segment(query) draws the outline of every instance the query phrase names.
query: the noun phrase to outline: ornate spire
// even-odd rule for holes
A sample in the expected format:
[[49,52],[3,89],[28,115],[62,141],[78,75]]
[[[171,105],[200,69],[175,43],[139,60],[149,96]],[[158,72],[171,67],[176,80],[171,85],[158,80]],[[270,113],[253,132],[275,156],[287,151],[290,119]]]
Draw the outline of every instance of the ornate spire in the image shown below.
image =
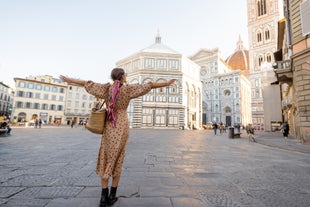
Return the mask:
[[161,37],[159,33],[159,28],[157,31],[157,35],[155,39],[155,43],[157,44],[161,44]]
[[243,42],[241,38],[241,36],[239,33],[239,38],[237,44],[236,50],[234,51],[243,50],[244,50]]

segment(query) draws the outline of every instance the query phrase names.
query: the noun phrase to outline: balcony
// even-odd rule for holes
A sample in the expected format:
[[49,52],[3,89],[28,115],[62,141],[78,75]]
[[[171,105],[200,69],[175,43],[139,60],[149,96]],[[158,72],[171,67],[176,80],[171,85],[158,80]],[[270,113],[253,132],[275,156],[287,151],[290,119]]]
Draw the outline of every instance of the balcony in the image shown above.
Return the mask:
[[278,81],[283,82],[291,82],[293,77],[293,75],[291,65],[291,61],[289,60],[285,60],[283,61],[278,61],[273,65],[274,71],[276,75]]

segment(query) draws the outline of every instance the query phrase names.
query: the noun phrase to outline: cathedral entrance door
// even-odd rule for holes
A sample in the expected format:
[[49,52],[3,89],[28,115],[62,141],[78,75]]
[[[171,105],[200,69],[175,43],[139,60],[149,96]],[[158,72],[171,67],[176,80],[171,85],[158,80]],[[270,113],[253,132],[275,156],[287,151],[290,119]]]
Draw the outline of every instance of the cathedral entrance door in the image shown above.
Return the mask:
[[231,126],[231,116],[226,116],[226,124],[227,126]]

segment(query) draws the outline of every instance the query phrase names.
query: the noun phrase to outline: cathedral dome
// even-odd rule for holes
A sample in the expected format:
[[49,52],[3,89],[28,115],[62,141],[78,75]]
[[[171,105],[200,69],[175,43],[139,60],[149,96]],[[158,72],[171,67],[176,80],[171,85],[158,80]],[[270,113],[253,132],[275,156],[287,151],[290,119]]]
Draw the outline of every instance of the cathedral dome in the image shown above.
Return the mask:
[[238,70],[239,68],[243,74],[248,75],[249,73],[249,51],[244,48],[243,43],[240,36],[239,35],[239,39],[237,43],[237,47],[234,53],[227,58],[226,63],[234,70]]

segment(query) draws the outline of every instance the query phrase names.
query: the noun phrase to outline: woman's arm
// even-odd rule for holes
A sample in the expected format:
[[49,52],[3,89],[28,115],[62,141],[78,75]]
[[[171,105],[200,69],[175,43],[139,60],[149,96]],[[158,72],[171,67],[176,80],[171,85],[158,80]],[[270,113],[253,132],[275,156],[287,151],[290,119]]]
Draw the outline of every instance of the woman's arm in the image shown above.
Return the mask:
[[63,81],[68,83],[72,83],[83,86],[85,85],[86,81],[82,80],[74,79],[61,75],[58,77]]
[[171,79],[170,81],[166,82],[158,82],[154,83],[153,81],[151,88],[152,86],[152,90],[154,88],[158,88],[168,86],[172,84],[177,80],[175,79]]

